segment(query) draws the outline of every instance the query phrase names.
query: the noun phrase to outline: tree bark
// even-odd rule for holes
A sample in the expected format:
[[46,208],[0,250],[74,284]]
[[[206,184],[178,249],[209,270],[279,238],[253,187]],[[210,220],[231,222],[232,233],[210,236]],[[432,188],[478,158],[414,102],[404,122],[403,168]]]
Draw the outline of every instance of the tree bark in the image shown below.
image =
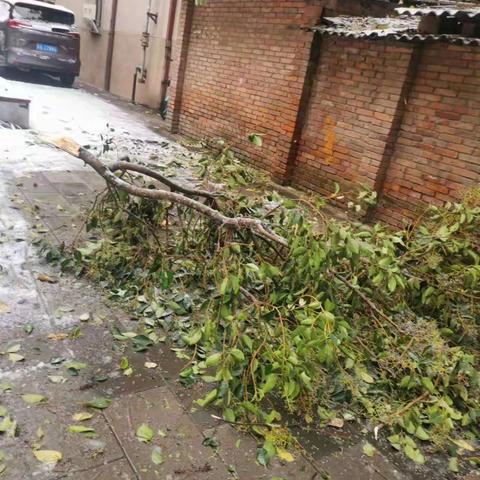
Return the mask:
[[[60,138],[62,139],[44,139],[45,141],[82,160],[96,171],[111,186],[135,196],[155,200],[162,200],[185,206],[209,218],[219,225],[236,230],[249,230],[255,235],[283,246],[288,247],[287,240],[274,232],[259,219],[244,217],[227,217],[217,210],[199,201],[193,199],[183,194],[164,190],[153,190],[133,185],[116,176],[112,170],[93,154],[70,139]],[[118,162],[112,166],[118,170],[123,170],[127,165],[129,170],[136,171],[154,178],[160,175],[146,167],[137,166],[131,168],[133,164],[126,162]],[[181,187],[192,195],[206,197],[205,192],[210,196],[210,192],[201,191],[196,194],[194,190]]]

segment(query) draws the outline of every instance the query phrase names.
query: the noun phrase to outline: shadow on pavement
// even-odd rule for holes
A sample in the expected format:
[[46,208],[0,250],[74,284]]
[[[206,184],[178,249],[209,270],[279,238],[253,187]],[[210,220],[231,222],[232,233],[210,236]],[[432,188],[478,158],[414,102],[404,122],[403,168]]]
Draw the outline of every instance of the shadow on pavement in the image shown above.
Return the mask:
[[34,84],[58,87],[63,88],[69,88],[62,85],[59,78],[45,73],[33,71],[22,71],[14,69],[6,68],[0,68],[0,76],[8,80],[16,81],[24,83],[30,83]]

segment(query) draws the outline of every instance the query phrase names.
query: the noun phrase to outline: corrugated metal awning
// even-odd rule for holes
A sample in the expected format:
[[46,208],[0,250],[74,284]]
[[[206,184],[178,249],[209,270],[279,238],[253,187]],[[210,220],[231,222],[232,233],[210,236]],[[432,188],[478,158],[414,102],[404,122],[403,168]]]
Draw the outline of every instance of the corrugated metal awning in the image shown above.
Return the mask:
[[418,16],[422,16],[433,15],[439,17],[454,17],[460,19],[473,19],[477,20],[480,19],[480,7],[471,6],[468,8],[440,7],[422,7],[396,8],[395,10],[399,15]]
[[359,39],[369,39],[373,40],[388,39],[409,42],[416,42],[435,41],[444,42],[461,45],[471,45],[476,46],[480,45],[480,39],[449,34],[422,34],[418,32],[419,25],[422,17],[414,15],[414,16],[379,18],[367,17],[352,17],[348,16],[330,17],[326,17],[322,19],[324,24],[310,29],[325,35],[348,37]]

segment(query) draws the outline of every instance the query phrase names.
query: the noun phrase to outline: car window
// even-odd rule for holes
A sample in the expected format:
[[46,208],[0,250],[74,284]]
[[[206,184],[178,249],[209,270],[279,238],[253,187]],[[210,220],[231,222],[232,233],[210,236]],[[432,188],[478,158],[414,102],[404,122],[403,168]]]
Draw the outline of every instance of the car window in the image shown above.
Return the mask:
[[4,22],[8,20],[10,12],[10,8],[11,6],[5,2],[1,0],[0,1],[0,22]]
[[67,12],[58,11],[53,9],[34,6],[29,6],[25,4],[16,4],[13,11],[13,18],[22,20],[43,21],[43,22],[56,23],[71,25],[74,23],[74,16]]

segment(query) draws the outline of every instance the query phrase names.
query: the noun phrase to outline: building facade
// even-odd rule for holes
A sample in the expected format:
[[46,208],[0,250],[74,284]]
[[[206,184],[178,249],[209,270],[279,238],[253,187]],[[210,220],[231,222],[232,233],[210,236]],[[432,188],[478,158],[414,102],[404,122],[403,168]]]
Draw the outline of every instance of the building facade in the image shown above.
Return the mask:
[[86,83],[108,91],[125,99],[131,99],[134,92],[136,102],[158,109],[160,105],[162,93],[162,84],[165,74],[165,65],[171,9],[176,2],[169,0],[62,0],[57,2],[73,10],[81,33],[81,54],[82,66],[80,79]]

